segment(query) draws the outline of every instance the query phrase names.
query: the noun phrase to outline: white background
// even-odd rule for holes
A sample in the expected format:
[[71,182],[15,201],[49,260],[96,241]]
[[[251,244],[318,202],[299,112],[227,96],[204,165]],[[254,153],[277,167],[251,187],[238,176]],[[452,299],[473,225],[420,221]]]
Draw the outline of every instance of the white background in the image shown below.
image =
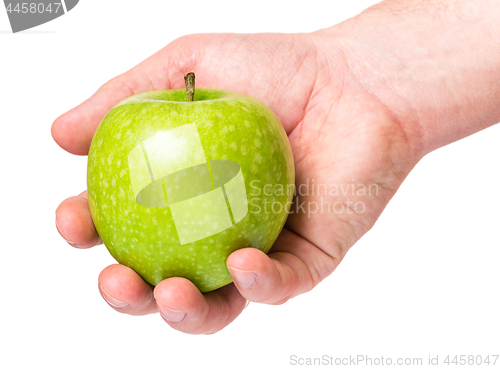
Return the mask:
[[[1,189],[0,320],[0,368],[196,368],[216,366],[223,368],[289,368],[291,354],[298,357],[368,355],[374,358],[423,357],[467,354],[500,354],[499,237],[500,129],[498,125],[428,155],[416,166],[375,226],[349,253],[336,272],[311,292],[280,306],[251,304],[233,324],[213,336],[192,336],[174,331],[157,315],[133,317],[116,313],[102,299],[97,288],[97,273],[114,261],[103,246],[84,251],[71,248],[59,236],[54,225],[54,212],[60,201],[86,189],[86,157],[77,157],[63,151],[51,140],[50,129],[53,119],[86,99],[104,82],[128,69],[182,34],[205,32],[307,32],[332,25],[358,13],[376,1],[179,1],[112,1],[82,0],[73,10],[59,19],[20,34],[11,34],[6,13],[0,8],[0,136]],[[192,22],[186,22],[186,12],[192,12]]]

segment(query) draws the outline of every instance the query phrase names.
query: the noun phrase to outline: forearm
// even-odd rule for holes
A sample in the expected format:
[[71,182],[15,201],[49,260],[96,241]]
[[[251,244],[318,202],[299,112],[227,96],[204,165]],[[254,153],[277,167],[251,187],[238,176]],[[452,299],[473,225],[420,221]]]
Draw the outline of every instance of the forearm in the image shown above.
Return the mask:
[[325,32],[330,32],[345,51],[345,59],[350,71],[370,93],[374,95],[391,110],[422,154],[426,153],[476,132],[500,121],[500,26],[500,3],[494,0],[446,1],[385,1],[353,18]]

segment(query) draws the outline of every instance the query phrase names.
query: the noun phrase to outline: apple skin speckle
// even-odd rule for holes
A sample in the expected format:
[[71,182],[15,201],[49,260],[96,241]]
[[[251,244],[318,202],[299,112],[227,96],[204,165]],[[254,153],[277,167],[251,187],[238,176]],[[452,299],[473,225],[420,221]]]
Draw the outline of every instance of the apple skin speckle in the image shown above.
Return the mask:
[[[285,224],[294,191],[286,191],[295,183],[293,157],[288,139],[280,122],[270,109],[260,102],[248,96],[219,90],[196,89],[194,102],[185,102],[185,89],[180,90],[156,91],[136,95],[122,101],[107,113],[94,135],[89,154],[87,176],[88,198],[93,221],[100,236],[110,253],[118,262],[134,269],[148,283],[155,285],[164,279],[175,276],[188,278],[203,292],[211,291],[232,282],[226,266],[227,257],[235,250],[246,247],[253,247],[267,253]],[[177,227],[167,198],[167,206],[160,207],[143,206],[138,203],[132,187],[128,155],[136,147],[160,132],[165,132],[194,122],[206,161],[217,160],[227,160],[239,164],[243,178],[248,209],[242,219],[223,231],[213,234],[210,228],[204,228],[197,223],[191,226],[191,231],[203,234],[204,238],[185,244],[181,244]],[[269,188],[281,188],[285,190],[269,195]],[[219,229],[223,222],[213,222],[212,229]],[[277,205],[264,207],[264,201]],[[194,217],[203,223],[203,217]],[[262,190],[267,185],[267,194]],[[186,218],[184,223],[189,223],[193,223]]]

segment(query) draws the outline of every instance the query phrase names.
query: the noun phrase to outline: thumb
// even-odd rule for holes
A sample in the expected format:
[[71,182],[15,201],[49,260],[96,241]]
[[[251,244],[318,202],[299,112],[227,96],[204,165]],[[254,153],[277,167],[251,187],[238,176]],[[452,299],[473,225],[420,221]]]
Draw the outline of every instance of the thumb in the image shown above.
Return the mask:
[[154,90],[155,86],[145,73],[137,72],[132,70],[112,79],[101,87],[95,94],[78,106],[57,118],[52,125],[51,132],[54,139],[60,147],[69,152],[78,155],[87,155],[92,138],[97,127],[107,112],[115,105],[119,102],[128,97],[139,93]]
[[[78,106],[57,118],[52,125],[51,133],[56,143],[68,152],[78,155],[87,155],[93,135],[99,124],[107,112],[115,105],[124,99],[133,95],[149,91],[183,87],[183,74],[195,70],[196,58],[189,55],[197,55],[201,37],[190,35],[179,38],[130,70],[112,79],[103,85],[94,95]],[[188,63],[178,63],[179,57],[189,61]]]

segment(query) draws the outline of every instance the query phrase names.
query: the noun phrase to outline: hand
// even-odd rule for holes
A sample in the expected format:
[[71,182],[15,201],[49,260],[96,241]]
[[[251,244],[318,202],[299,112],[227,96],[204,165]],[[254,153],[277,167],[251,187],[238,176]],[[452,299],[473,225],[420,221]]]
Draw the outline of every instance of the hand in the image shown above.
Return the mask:
[[[99,291],[116,311],[133,315],[149,314],[159,310],[166,322],[175,329],[192,334],[217,332],[237,317],[249,301],[271,304],[280,304],[297,295],[308,291],[333,272],[353,244],[370,229],[408,173],[424,154],[459,137],[451,133],[433,140],[426,136],[426,127],[409,118],[412,112],[425,108],[425,98],[408,103],[401,90],[374,81],[374,79],[404,81],[405,73],[373,56],[392,49],[383,45],[378,49],[372,43],[386,28],[379,14],[380,9],[374,8],[338,26],[309,34],[281,35],[237,35],[227,34],[187,36],[177,40],[129,71],[109,81],[89,99],[54,122],[52,132],[54,139],[65,150],[78,155],[86,155],[94,132],[107,110],[130,95],[153,90],[183,88],[183,75],[191,70],[196,73],[198,87],[224,89],[251,95],[268,105],[280,119],[288,135],[294,154],[298,194],[285,227],[268,255],[251,248],[239,250],[230,255],[227,265],[235,283],[202,295],[191,282],[182,278],[168,278],[154,288],[145,282],[132,270],[122,265],[110,265],[99,275]],[[84,192],[63,202],[57,209],[56,220],[60,234],[75,247],[88,248],[101,243],[93,225]],[[437,116],[428,111],[426,118],[429,122],[438,122]],[[374,28],[371,34],[361,32],[368,25]],[[422,66],[420,76],[432,74]]]

